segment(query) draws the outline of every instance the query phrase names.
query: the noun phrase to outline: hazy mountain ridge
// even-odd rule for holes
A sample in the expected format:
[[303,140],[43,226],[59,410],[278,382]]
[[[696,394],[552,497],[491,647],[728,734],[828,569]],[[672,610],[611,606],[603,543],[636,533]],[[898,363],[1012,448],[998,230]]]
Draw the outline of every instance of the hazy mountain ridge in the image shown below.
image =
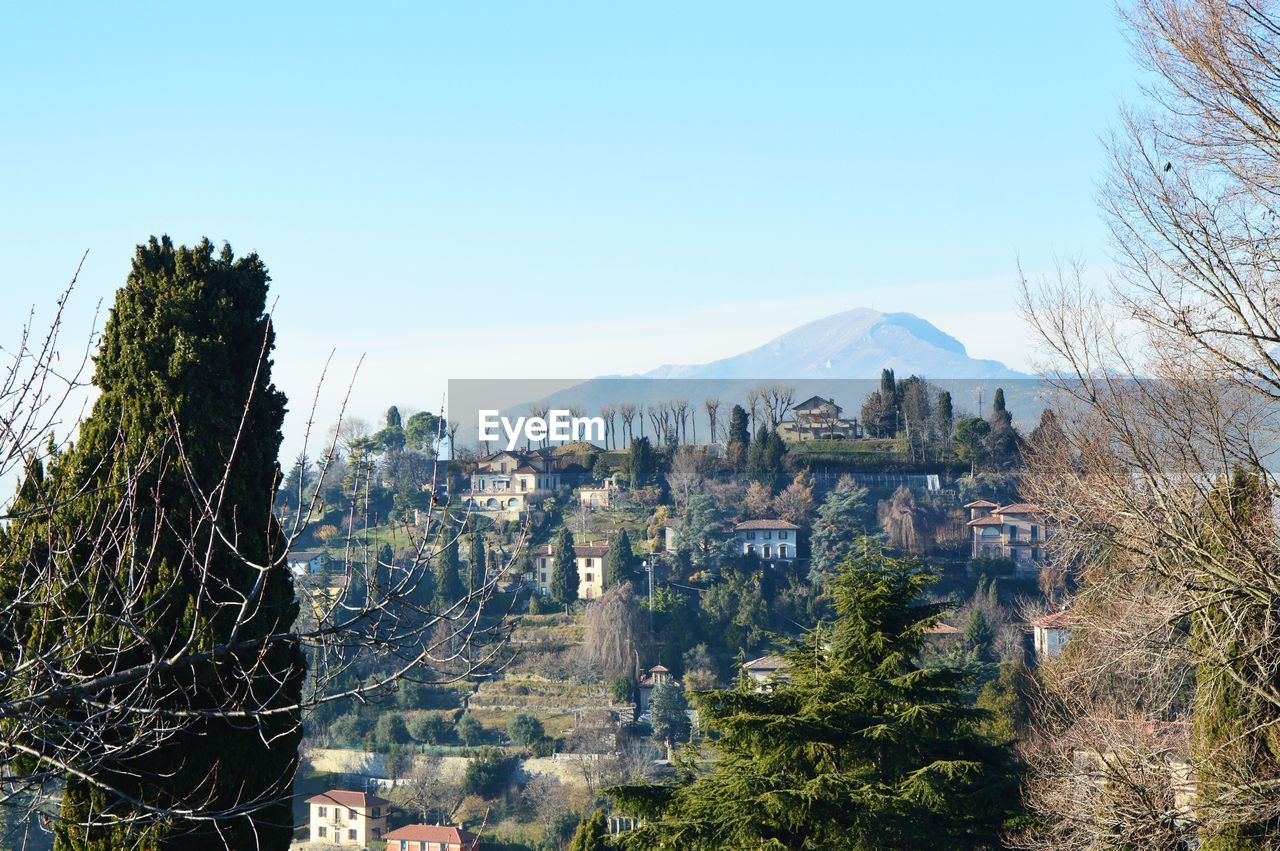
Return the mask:
[[1031,377],[996,361],[969,357],[963,344],[927,321],[910,313],[885,313],[867,308],[855,308],[799,326],[756,348],[737,355],[699,365],[665,365],[642,375],[647,378],[753,378],[758,379],[849,378],[876,378],[883,368],[893,368],[899,376],[917,374],[932,378],[989,379]]

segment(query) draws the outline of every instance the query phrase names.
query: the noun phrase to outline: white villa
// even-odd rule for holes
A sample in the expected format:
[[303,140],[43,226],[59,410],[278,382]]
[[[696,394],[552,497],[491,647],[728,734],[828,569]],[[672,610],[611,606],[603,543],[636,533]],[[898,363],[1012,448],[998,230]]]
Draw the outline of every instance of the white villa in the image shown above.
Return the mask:
[[777,519],[745,520],[734,527],[736,539],[735,549],[742,555],[753,555],[764,561],[791,562],[797,558],[797,549],[799,526],[788,521]]

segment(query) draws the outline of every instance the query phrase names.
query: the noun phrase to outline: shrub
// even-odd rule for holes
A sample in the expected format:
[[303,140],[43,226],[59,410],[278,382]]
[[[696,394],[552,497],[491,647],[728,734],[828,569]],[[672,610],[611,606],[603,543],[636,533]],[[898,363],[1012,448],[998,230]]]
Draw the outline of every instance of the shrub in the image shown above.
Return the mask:
[[530,712],[521,710],[508,722],[507,731],[508,737],[515,743],[527,745],[544,736],[544,729],[540,720]]
[[410,736],[403,716],[397,713],[387,713],[379,716],[374,729],[374,740],[381,748],[388,748],[393,745],[402,745],[410,742]]
[[414,740],[426,744],[446,744],[452,736],[452,727],[440,713],[428,713],[411,718],[408,724],[408,731]]
[[469,714],[465,714],[460,718],[455,727],[455,731],[464,744],[471,746],[481,743],[485,737],[485,728],[475,717]]
[[397,707],[404,709],[416,709],[423,707],[428,695],[428,687],[421,683],[408,680],[400,680],[397,685],[395,700]]
[[625,676],[618,676],[612,680],[610,686],[612,699],[614,703],[628,703],[632,701],[632,685],[629,677]]
[[555,740],[548,736],[544,735],[530,743],[530,751],[533,757],[547,757],[552,756],[555,752]]
[[1016,565],[1012,560],[1003,558],[975,558],[969,562],[969,569],[974,575],[1000,576],[1010,576],[1015,573]]
[[348,745],[359,745],[367,731],[367,724],[355,713],[349,713],[336,719],[330,726],[330,738],[336,743]]
[[468,763],[463,784],[463,793],[469,795],[475,795],[485,798],[492,798],[500,794],[509,779],[510,771],[509,761],[496,748],[481,748]]

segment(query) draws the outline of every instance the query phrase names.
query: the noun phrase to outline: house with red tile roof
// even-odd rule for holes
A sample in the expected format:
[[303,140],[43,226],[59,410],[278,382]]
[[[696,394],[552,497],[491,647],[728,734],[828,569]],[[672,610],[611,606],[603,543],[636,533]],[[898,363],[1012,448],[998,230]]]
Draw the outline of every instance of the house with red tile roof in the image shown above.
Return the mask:
[[480,847],[478,836],[462,828],[447,826],[420,824],[413,824],[393,830],[386,834],[386,851],[477,851]]
[[387,821],[390,805],[388,800],[364,792],[345,790],[331,790],[307,799],[309,807],[309,843],[319,846],[348,846],[362,848],[369,842],[383,839],[387,832]]
[[1000,558],[1014,561],[1019,573],[1035,573],[1048,562],[1047,541],[1052,536],[1053,529],[1041,508],[1033,503],[1017,502],[1001,506],[986,500],[976,500],[965,505],[971,517],[967,524],[971,534],[971,558]]
[[1062,610],[1034,619],[1030,622],[1033,632],[1033,645],[1037,659],[1041,660],[1058,656],[1071,637],[1072,627],[1072,617],[1070,611]]

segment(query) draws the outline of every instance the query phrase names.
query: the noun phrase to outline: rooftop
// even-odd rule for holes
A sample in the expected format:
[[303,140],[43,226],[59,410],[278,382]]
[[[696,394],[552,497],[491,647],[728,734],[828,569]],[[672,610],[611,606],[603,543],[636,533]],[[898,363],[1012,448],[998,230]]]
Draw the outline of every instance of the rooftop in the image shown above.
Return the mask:
[[[579,545],[575,544],[574,549],[575,557],[606,557],[609,548],[607,541],[600,545],[591,544],[585,545]],[[551,556],[555,554],[555,546],[551,544],[546,544],[538,547],[537,554],[545,556]]]
[[745,521],[737,524],[734,528],[738,531],[765,530],[799,530],[801,527],[788,521],[777,519],[759,519]]
[[344,790],[330,790],[326,792],[307,799],[307,803],[326,804],[350,808],[365,808],[377,806],[388,806],[391,801],[363,792]]
[[1049,614],[1035,619],[1030,622],[1033,627],[1037,627],[1051,629],[1062,629],[1069,628],[1072,624],[1072,617],[1070,612],[1065,610]]
[[475,834],[457,827],[421,824],[411,824],[388,832],[382,837],[387,840],[402,840],[441,843],[459,844],[465,847],[473,844],[478,838]]
[[774,655],[769,655],[755,659],[743,663],[743,669],[750,671],[775,671],[786,667],[786,661],[782,656]]
[[1043,512],[1043,508],[1033,503],[1019,502],[995,508],[993,513],[1000,514],[1038,514]]

